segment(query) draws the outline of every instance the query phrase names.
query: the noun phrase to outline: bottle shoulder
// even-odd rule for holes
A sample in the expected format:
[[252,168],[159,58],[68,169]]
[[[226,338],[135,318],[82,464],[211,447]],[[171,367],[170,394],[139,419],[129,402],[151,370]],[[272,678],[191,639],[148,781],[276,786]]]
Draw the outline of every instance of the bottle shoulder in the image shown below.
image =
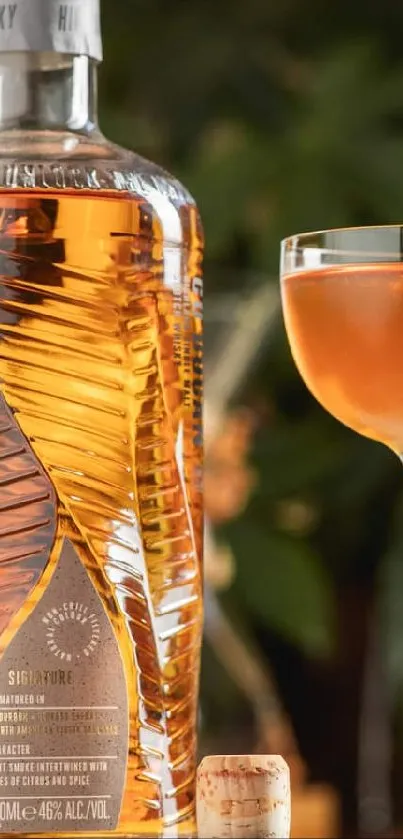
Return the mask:
[[171,173],[159,165],[132,151],[127,150],[107,141],[107,145],[113,158],[109,162],[105,162],[106,168],[110,170],[112,162],[115,172],[120,171],[123,177],[127,176],[129,183],[132,176],[134,177],[134,183],[138,182],[144,189],[161,191],[166,197],[176,201],[183,202],[189,205],[194,205],[195,201],[188,189]]
[[35,132],[10,131],[2,132],[0,147],[0,188],[39,189],[63,189],[122,192],[148,200],[159,195],[178,205],[195,206],[194,199],[180,181],[163,168],[132,151],[127,150],[107,140],[97,131],[81,135],[70,132],[41,131]]

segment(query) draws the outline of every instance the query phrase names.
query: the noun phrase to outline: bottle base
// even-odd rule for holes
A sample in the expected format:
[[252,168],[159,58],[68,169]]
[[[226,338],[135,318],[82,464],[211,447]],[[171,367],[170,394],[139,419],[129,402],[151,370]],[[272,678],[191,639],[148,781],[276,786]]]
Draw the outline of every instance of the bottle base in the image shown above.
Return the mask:
[[194,818],[188,818],[176,824],[168,826],[161,826],[161,824],[144,823],[143,825],[137,823],[125,828],[104,832],[87,832],[83,831],[59,832],[50,830],[45,833],[21,833],[20,831],[0,833],[2,839],[113,839],[114,836],[117,839],[196,839],[197,835],[195,820]]

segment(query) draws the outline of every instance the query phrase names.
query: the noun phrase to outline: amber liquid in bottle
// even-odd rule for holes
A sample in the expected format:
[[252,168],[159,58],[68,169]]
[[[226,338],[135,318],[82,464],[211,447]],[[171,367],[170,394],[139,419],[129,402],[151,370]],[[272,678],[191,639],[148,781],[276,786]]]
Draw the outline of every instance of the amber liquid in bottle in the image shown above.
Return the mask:
[[383,442],[400,454],[403,450],[403,368],[401,362],[403,351],[403,271],[401,263],[374,264],[339,266],[299,272],[282,278],[282,294],[285,320],[294,359],[308,387],[320,403],[333,415],[349,427],[370,438]]
[[[0,652],[2,656],[21,626],[35,610],[53,575],[64,538],[69,540],[94,584],[117,637],[127,686],[129,726],[126,778],[118,827],[104,835],[128,836],[191,835],[193,830],[195,747],[202,593],[201,552],[201,308],[200,285],[201,234],[195,206],[180,207],[183,244],[166,243],[160,220],[147,200],[120,192],[3,189],[0,193],[0,373],[3,400],[0,406]],[[44,831],[30,833],[26,823],[23,835],[60,835],[55,806],[54,817]],[[58,507],[53,539],[48,533],[54,511],[49,492],[49,481]],[[84,822],[72,823],[72,835],[88,836]],[[108,658],[105,652],[103,679],[108,681]],[[67,790],[78,798],[82,789]]]

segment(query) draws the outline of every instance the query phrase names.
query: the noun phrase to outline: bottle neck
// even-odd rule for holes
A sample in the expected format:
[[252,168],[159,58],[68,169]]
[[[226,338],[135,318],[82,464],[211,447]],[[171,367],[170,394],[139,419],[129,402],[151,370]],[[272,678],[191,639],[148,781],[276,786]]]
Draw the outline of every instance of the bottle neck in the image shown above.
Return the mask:
[[75,56],[41,52],[0,52],[0,132],[18,131],[64,131],[88,135],[97,129],[97,62],[83,55]]

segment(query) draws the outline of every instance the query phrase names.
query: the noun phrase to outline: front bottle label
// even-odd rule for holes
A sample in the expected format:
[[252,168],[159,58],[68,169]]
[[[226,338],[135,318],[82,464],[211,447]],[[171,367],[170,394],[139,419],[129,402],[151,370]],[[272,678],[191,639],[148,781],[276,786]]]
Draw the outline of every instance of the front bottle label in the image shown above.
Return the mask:
[[105,832],[117,828],[125,782],[128,747],[128,703],[125,675],[117,640],[100,598],[72,544],[65,539],[57,567],[43,596],[5,651],[0,662],[0,833]]

